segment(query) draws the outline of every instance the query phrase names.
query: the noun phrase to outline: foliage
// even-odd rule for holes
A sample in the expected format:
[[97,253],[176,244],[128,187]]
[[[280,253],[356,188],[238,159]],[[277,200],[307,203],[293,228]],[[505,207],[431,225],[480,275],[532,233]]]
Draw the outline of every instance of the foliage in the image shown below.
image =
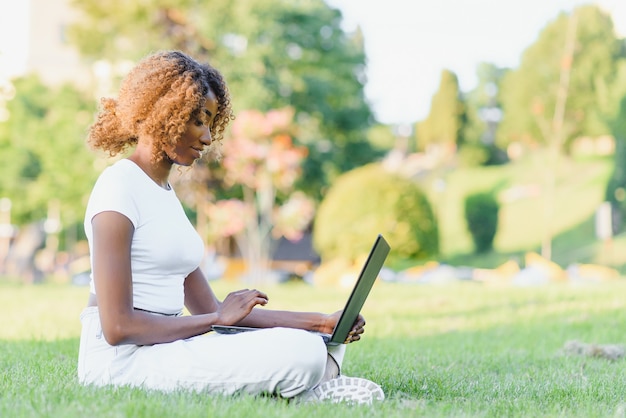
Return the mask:
[[[133,61],[157,49],[181,49],[200,59],[208,60],[224,74],[232,94],[235,112],[248,109],[256,109],[264,112],[288,106],[294,107],[296,121],[307,131],[297,138],[310,149],[303,167],[303,176],[297,187],[317,197],[335,175],[376,158],[380,154],[365,139],[365,133],[373,118],[363,93],[365,57],[362,38],[359,32],[349,36],[341,28],[341,13],[320,0],[294,2],[289,0],[261,0],[200,2],[189,0],[116,1],[74,0],[73,5],[84,14],[79,23],[70,28],[70,37],[85,57],[94,60],[107,60],[115,63],[125,60]],[[115,33],[115,41],[101,33]]]
[[301,163],[307,153],[306,147],[294,146],[291,135],[293,130],[293,112],[291,108],[266,112],[250,111],[240,113],[223,145],[224,153],[222,164],[225,172],[225,181],[228,186],[241,188],[243,199],[220,200],[205,209],[210,221],[209,235],[213,240],[230,236],[235,237],[239,247],[248,264],[250,278],[258,281],[268,272],[272,238],[285,237],[292,240],[299,240],[313,217],[313,202],[302,193],[292,193],[294,185],[301,172]]
[[490,63],[479,63],[477,70],[478,85],[471,91],[464,95],[466,107],[466,122],[463,127],[463,142],[459,151],[461,160],[468,165],[483,165],[500,164],[506,162],[506,157],[504,153],[495,143],[495,138],[497,127],[502,117],[502,111],[499,96],[501,82],[507,70]]
[[6,104],[8,119],[0,123],[0,153],[6,157],[0,167],[0,197],[8,197],[13,201],[12,212],[13,222],[19,225],[44,219],[49,203],[53,200],[59,201],[63,224],[66,226],[81,222],[87,197],[97,174],[93,166],[94,157],[85,145],[85,135],[94,108],[92,99],[68,85],[57,88],[46,87],[35,75],[13,80],[14,95]]
[[[618,102],[607,103],[604,107],[606,92],[612,90],[617,74],[617,63],[626,56],[620,40],[616,38],[612,19],[598,7],[589,5],[576,8],[571,15],[563,13],[541,31],[537,40],[523,54],[519,68],[508,72],[502,82],[501,97],[504,117],[498,131],[498,143],[503,147],[514,141],[533,144],[549,144],[553,134],[553,123],[561,71],[566,68],[572,68],[566,93],[567,97],[565,108],[562,143],[566,152],[573,139],[583,135],[594,136],[610,133],[605,114],[608,109],[614,109]],[[568,26],[575,17],[575,44],[573,60],[568,60],[565,54],[566,38]]]
[[[613,173],[606,187],[606,195],[605,200],[611,202],[614,214],[614,221],[613,225],[616,233],[623,229],[623,223],[626,218],[626,59],[622,59],[619,63],[617,70],[616,79],[612,89],[606,89],[603,95],[603,100],[599,104],[606,109],[607,119],[616,143],[616,150],[614,156],[615,161]],[[620,102],[618,106],[611,106],[616,100]],[[626,42],[623,47],[626,49]]]
[[456,150],[462,141],[462,131],[466,118],[466,114],[465,105],[461,96],[457,76],[452,72],[448,70],[443,70],[441,76],[439,87],[432,99],[431,104],[430,111],[426,119],[418,123],[416,128],[417,144],[417,150],[425,150],[432,146],[442,146],[446,149]]
[[314,246],[323,259],[329,260],[334,258],[355,259],[369,251],[373,237],[380,233],[387,238],[393,250],[390,256],[390,260],[406,258],[417,260],[433,256],[438,253],[439,243],[437,223],[430,205],[422,190],[416,183],[386,170],[381,164],[374,163],[353,170],[340,176],[330,189],[321,203],[315,218],[313,234],[314,238]]
[[478,253],[483,253],[489,251],[493,248],[493,242],[497,231],[499,206],[497,200],[492,193],[475,193],[467,197],[465,201],[464,212],[468,229],[472,235],[475,251]]
[[616,150],[614,156],[615,161],[613,172],[606,186],[605,200],[611,203],[614,213],[614,223],[613,221],[614,232],[620,231],[623,227],[623,223],[626,218],[626,94],[621,102],[618,113],[612,124],[612,129],[616,142]]
[[386,151],[392,149],[396,145],[396,141],[397,135],[389,125],[378,124],[371,126],[367,133],[368,142],[375,148]]

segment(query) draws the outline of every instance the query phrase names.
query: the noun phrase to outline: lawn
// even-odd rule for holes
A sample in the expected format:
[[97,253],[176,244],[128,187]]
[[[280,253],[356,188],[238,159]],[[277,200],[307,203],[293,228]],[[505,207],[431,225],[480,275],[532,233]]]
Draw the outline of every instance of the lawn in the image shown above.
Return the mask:
[[[466,283],[435,286],[377,283],[363,310],[368,321],[366,338],[350,347],[344,366],[345,374],[365,377],[380,382],[388,400],[373,407],[352,407],[344,405],[295,405],[271,398],[225,398],[186,393],[165,394],[120,388],[97,389],[78,385],[75,377],[79,329],[78,318],[88,292],[87,288],[56,285],[29,286],[0,283],[0,304],[4,309],[0,338],[0,417],[341,417],[345,416],[384,417],[424,416],[429,417],[593,417],[624,416],[626,412],[626,361],[567,354],[562,348],[569,341],[604,344],[626,344],[624,329],[626,322],[626,281],[619,280],[611,283],[588,285],[557,285],[523,288]],[[331,311],[343,305],[349,289],[311,286],[299,283],[265,287],[273,308]],[[221,297],[237,286],[231,282],[213,282],[214,288]]]
[[[595,232],[595,212],[604,199],[606,186],[614,165],[613,157],[562,158],[556,168],[550,163],[549,156],[544,152],[536,152],[516,162],[500,166],[480,167],[461,167],[443,172],[435,172],[421,180],[439,220],[441,252],[437,259],[453,265],[469,265],[486,268],[493,268],[510,259],[520,259],[528,251],[540,252],[546,229],[552,230],[552,259],[563,267],[575,262],[609,265],[626,274],[626,251],[626,239],[623,235],[615,238],[609,255],[604,243],[598,241]],[[497,196],[500,206],[498,230],[494,242],[494,252],[479,256],[472,254],[473,247],[463,212],[466,196],[477,192],[491,192]],[[551,215],[547,215],[545,194],[547,167],[555,168],[556,176],[556,187]],[[443,181],[444,187],[434,187]]]

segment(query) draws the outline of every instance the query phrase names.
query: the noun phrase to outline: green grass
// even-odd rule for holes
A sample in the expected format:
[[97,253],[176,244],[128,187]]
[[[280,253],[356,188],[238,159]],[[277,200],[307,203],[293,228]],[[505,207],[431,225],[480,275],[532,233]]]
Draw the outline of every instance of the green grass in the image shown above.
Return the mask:
[[[571,340],[602,344],[626,344],[624,329],[626,322],[626,282],[620,280],[600,285],[556,285],[533,288],[500,287],[469,283],[441,286],[427,286],[378,283],[363,311],[368,323],[364,340],[349,347],[344,367],[345,374],[361,376],[380,382],[387,395],[387,401],[372,408],[340,405],[294,405],[271,398],[227,398],[188,393],[167,394],[122,388],[95,388],[79,386],[76,379],[76,361],[79,331],[78,316],[86,299],[87,289],[59,285],[25,286],[13,284],[0,284],[0,306],[4,307],[0,331],[0,417],[341,417],[345,416],[382,417],[603,417],[624,416],[626,411],[626,361],[566,355],[562,350],[564,344]],[[313,287],[296,283],[266,288],[272,308],[332,311],[344,303],[348,289]],[[238,285],[226,282],[213,282],[216,293],[222,297]]]

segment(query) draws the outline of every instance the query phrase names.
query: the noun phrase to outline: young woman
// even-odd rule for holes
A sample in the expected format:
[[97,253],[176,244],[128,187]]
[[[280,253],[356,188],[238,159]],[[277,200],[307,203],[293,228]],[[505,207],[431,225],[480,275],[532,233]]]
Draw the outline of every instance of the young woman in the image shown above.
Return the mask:
[[[307,401],[326,400],[368,403],[385,398],[381,388],[367,379],[342,377],[340,369],[346,345],[328,348],[320,337],[304,330],[331,333],[341,312],[329,313],[274,311],[257,307],[268,304],[268,295],[255,289],[246,289],[228,294],[222,302],[217,298],[199,267],[204,252],[203,242],[188,219],[168,180],[172,166],[191,166],[212,143],[221,141],[225,127],[233,117],[228,90],[221,75],[217,70],[178,51],[165,51],[146,57],[131,71],[123,82],[117,99],[104,99],[96,121],[90,128],[88,141],[92,147],[106,151],[113,157],[133,146],[132,153],[104,170],[95,184],[87,206],[84,225],[90,248],[92,273],[88,306],[81,315],[82,329],[78,366],[79,381],[85,384],[137,386],[161,390],[189,389],[218,394],[270,394]],[[259,327],[263,330],[235,335],[205,334],[216,324]],[[366,322],[361,316],[356,322],[347,343],[360,340]],[[191,315],[181,315],[185,306]]]

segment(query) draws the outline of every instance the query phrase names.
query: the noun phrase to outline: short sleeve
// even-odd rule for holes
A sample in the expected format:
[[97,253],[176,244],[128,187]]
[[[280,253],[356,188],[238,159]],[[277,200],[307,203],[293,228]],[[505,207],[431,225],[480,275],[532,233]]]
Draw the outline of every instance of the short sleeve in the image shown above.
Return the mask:
[[128,218],[136,229],[139,222],[139,214],[137,206],[135,202],[136,194],[133,190],[133,176],[128,176],[121,170],[116,170],[117,166],[112,166],[103,171],[93,188],[87,207],[85,215],[85,225],[90,224],[93,217],[99,213],[107,211],[114,211],[120,213]]

